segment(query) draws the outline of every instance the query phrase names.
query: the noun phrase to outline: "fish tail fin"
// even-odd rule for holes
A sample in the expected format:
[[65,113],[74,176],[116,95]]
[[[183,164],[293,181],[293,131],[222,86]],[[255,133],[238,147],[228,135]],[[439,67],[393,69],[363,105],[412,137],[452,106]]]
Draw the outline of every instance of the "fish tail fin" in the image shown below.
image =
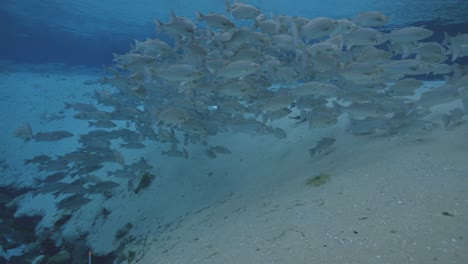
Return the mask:
[[290,19],[290,26],[291,34],[293,38],[293,42],[295,46],[295,48],[298,48],[300,43],[300,39],[299,32],[297,25],[293,19]]
[[174,11],[171,9],[170,12],[170,22],[174,22],[177,18],[177,17]]
[[201,12],[197,11],[195,11],[196,19],[198,21],[203,21],[204,17],[204,16]]
[[457,45],[452,45],[452,49],[451,47],[452,53],[452,62],[454,62],[459,56],[459,49]]
[[150,83],[152,79],[151,72],[149,68],[150,67],[144,66],[143,71],[143,77],[144,83]]
[[446,114],[444,114],[441,116],[444,127],[445,128],[446,128],[450,125],[451,119],[450,121],[450,116]]
[[275,33],[279,33],[281,25],[281,21],[280,21],[279,17],[275,16],[274,18],[275,24]]
[[215,42],[215,35],[211,30],[207,30],[206,32],[207,36],[207,44],[211,44],[214,40]]
[[260,14],[256,17],[254,18],[254,22],[258,23],[259,22],[265,20],[266,18],[265,14],[262,13]]
[[253,30],[256,30],[259,26],[259,20],[258,19],[254,19],[252,26]]
[[270,114],[269,112],[267,113],[263,113],[261,114],[262,122],[266,124],[269,120],[273,120],[270,118]]
[[451,38],[446,31],[445,33],[444,31],[444,39],[442,44],[445,45],[449,45],[451,42]]
[[257,105],[253,105],[248,107],[250,112],[254,114],[254,115],[256,119],[262,112],[259,106]]
[[37,178],[33,178],[34,185],[37,186],[43,183],[43,181],[42,180]]
[[178,144],[179,142],[179,141],[176,136],[173,127],[171,127],[170,130],[170,142],[173,144]]
[[334,100],[332,102],[333,108],[335,108],[341,112],[344,107],[340,104]]
[[461,100],[464,110],[464,113],[467,114],[468,114],[468,95],[467,97],[463,97]]
[[135,39],[134,42],[135,43],[130,43],[131,51],[134,52],[136,51],[134,50],[138,49],[136,48],[140,46],[142,42],[139,41]]
[[394,44],[390,42],[389,44],[388,42],[387,46],[386,44],[387,48],[392,55],[393,56],[397,55],[396,54],[395,48],[394,48],[392,44]]
[[181,49],[181,45],[182,39],[180,36],[176,36],[178,37],[175,37],[175,42],[173,50],[175,52]]
[[[211,67],[207,67],[207,69],[211,76],[212,74],[213,76],[216,75],[217,72],[212,68]],[[215,79],[219,77],[217,76],[215,76]]]
[[224,0],[225,8],[225,12],[228,13],[230,9],[230,5],[229,0]]
[[465,75],[465,69],[464,65],[458,64],[452,64],[453,74],[451,78],[454,80],[457,80],[461,78]]
[[454,79],[454,78],[448,75],[445,75],[443,76],[446,83],[451,83]]
[[310,113],[309,113],[307,118],[306,119],[308,122],[308,129],[311,130],[314,128],[314,124],[312,118],[310,118]]
[[464,109],[464,113],[467,114],[468,114],[468,90],[464,89],[460,90],[459,91],[460,97],[462,105]]
[[164,25],[160,20],[156,19],[154,21],[156,25],[156,33],[159,34],[161,33],[163,26]]
[[309,60],[309,58],[305,47],[307,47],[304,45],[301,52],[301,62],[302,76],[304,79],[304,81],[307,81],[307,77],[308,77],[306,73],[307,73],[307,68]]
[[24,140],[24,142],[27,142],[34,138],[31,126],[29,122],[26,123],[18,128],[14,131],[13,130],[13,135],[16,137]]
[[402,52],[401,58],[404,59],[410,56],[412,52],[411,49],[411,44],[408,44],[404,43],[406,44],[401,44]]

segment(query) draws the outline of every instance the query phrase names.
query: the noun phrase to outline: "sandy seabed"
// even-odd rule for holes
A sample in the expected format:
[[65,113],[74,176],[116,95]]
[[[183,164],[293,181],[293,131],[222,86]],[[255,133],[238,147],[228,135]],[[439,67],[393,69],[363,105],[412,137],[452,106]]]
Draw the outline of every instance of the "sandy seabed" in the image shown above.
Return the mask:
[[[299,125],[286,118],[275,123],[289,134],[281,140],[269,135],[253,135],[245,133],[223,133],[209,139],[210,145],[225,145],[233,153],[209,160],[199,146],[189,146],[189,159],[167,157],[160,154],[169,146],[146,141],[147,148],[140,150],[124,151],[127,164],[144,157],[155,167],[152,172],[157,176],[151,186],[138,194],[127,191],[127,179],[112,178],[103,172],[101,178],[122,184],[110,199],[90,194],[92,201],[73,213],[73,217],[62,227],[60,236],[72,238],[87,232],[86,243],[94,254],[105,254],[119,247],[123,255],[135,255],[132,263],[384,263],[468,263],[468,127],[464,124],[451,129],[436,127],[430,131],[414,130],[387,136],[354,136],[345,132],[346,118],[340,118],[340,123],[332,128],[308,130],[307,125]],[[63,118],[53,118],[63,107],[63,102],[93,102],[90,96],[94,90],[106,88],[96,84],[83,85],[86,81],[99,79],[99,71],[82,68],[68,68],[57,65],[40,70],[24,66],[7,67],[0,72],[1,158],[9,166],[1,172],[1,184],[31,185],[33,178],[44,176],[32,166],[23,166],[23,160],[41,154],[54,155],[76,150],[77,136],[88,131],[88,122],[72,119],[73,112],[66,111]],[[55,198],[49,193],[26,200],[17,211],[17,215],[44,215],[37,232],[51,225],[58,212],[53,204],[64,196]],[[52,131],[62,129],[72,132],[75,137],[52,143],[24,142],[12,136],[10,132],[25,122],[30,122],[34,132]],[[337,138],[335,149],[329,155],[313,158],[307,152],[323,137]],[[305,184],[307,180],[322,173],[330,175],[329,181],[318,187]],[[115,233],[129,222],[133,227],[123,240],[115,240]],[[431,118],[440,123],[440,114],[454,107],[445,105],[434,109]],[[106,220],[97,216],[103,207],[111,212]]]

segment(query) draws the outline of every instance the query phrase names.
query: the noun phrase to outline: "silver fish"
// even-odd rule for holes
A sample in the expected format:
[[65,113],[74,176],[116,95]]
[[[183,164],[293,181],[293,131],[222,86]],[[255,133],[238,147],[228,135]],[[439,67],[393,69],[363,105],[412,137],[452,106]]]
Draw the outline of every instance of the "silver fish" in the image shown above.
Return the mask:
[[232,6],[230,5],[228,0],[225,0],[225,3],[226,11],[231,13],[233,17],[240,20],[245,19],[253,19],[259,16],[261,13],[257,8],[251,5],[246,4],[238,2],[235,2]]
[[395,30],[387,35],[388,39],[394,42],[413,42],[425,39],[433,35],[432,31],[424,28],[418,27],[407,27],[409,28],[404,28]]
[[197,21],[201,21],[206,22],[209,27],[222,29],[227,30],[233,28],[235,28],[235,25],[226,17],[222,15],[218,14],[212,14],[204,15],[200,12],[196,11],[196,13]]
[[385,42],[387,39],[384,34],[374,29],[370,28],[358,28],[348,33],[343,36],[343,40],[346,45],[349,51],[353,46],[372,46],[379,45]]
[[319,17],[309,21],[308,23],[301,28],[301,36],[309,40],[313,39],[317,39],[331,34],[337,27],[338,26],[338,22],[334,20],[327,18],[323,17]]
[[222,69],[217,73],[217,78],[233,79],[246,77],[248,75],[255,73],[260,67],[260,65],[250,61],[240,60],[238,61],[232,62]]
[[361,13],[352,20],[354,23],[362,27],[378,27],[383,26],[387,24],[389,20],[389,17],[379,12],[375,11],[368,11],[370,12],[365,12]]

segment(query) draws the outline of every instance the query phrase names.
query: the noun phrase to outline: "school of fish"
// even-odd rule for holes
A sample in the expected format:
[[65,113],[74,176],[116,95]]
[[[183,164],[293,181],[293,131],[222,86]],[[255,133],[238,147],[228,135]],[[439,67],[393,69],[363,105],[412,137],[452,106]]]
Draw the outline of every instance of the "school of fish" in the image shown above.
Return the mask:
[[[128,53],[115,55],[115,64],[107,69],[107,75],[101,79],[102,84],[111,84],[117,91],[96,90],[94,96],[98,104],[66,103],[64,111],[74,111],[74,118],[88,121],[90,128],[97,128],[79,137],[80,148],[63,155],[53,157],[42,155],[26,160],[24,164],[36,164],[40,170],[53,173],[38,181],[38,193],[74,194],[56,204],[60,209],[74,209],[89,202],[86,194],[107,193],[120,185],[110,181],[104,181],[91,174],[103,168],[105,162],[119,163],[122,169],[108,172],[109,176],[128,179],[129,191],[139,192],[141,183],[151,181],[154,177],[142,177],[153,167],[144,159],[128,165],[120,149],[144,149],[146,140],[156,141],[168,147],[161,154],[173,157],[190,158],[189,144],[201,144],[207,157],[212,158],[232,153],[226,146],[210,145],[208,138],[226,132],[270,135],[280,140],[288,137],[288,132],[274,124],[275,120],[286,119],[298,126],[308,126],[309,130],[326,128],[335,125],[341,115],[346,114],[350,120],[346,130],[354,135],[391,134],[420,129],[430,129],[435,123],[425,118],[434,106],[460,100],[460,106],[443,115],[441,124],[449,128],[461,124],[468,109],[468,67],[460,63],[468,54],[468,34],[447,35],[442,43],[431,40],[434,32],[423,27],[411,26],[390,30],[389,17],[379,12],[372,11],[360,13],[355,18],[338,20],[322,17],[268,16],[252,5],[240,2],[226,3],[225,14],[194,12],[195,20],[171,13],[168,21],[155,20],[156,32],[164,37],[135,42]],[[30,124],[25,124],[12,133],[23,140],[53,142],[76,136],[67,131],[42,132],[34,134]],[[335,138],[317,138],[317,146],[310,146],[309,153],[312,158],[334,150]],[[425,91],[421,96],[413,97],[423,85],[422,79],[445,80],[442,86]],[[111,148],[111,140],[124,140],[119,149]],[[117,127],[115,121],[127,121],[127,128]],[[112,107],[113,111],[100,110],[100,105]],[[171,39],[170,44],[162,39]]]

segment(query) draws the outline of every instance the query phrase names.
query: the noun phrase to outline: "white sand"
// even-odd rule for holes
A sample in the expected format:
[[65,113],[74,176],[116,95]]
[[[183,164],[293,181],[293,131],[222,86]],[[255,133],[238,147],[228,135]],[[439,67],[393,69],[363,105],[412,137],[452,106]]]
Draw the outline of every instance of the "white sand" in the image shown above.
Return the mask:
[[[383,137],[360,137],[348,135],[343,132],[342,124],[330,129],[309,131],[306,125],[298,126],[286,119],[279,124],[288,130],[288,139],[280,140],[267,136],[253,136],[245,134],[221,134],[209,140],[211,145],[224,145],[234,153],[209,160],[199,147],[189,147],[189,160],[161,156],[160,152],[169,147],[150,143],[144,150],[126,152],[126,164],[145,156],[156,167],[153,172],[157,177],[151,186],[137,195],[126,192],[126,179],[113,178],[122,184],[114,196],[106,201],[101,195],[89,196],[94,200],[75,213],[62,232],[64,237],[75,237],[81,233],[89,232],[88,243],[92,251],[98,254],[104,254],[113,250],[120,244],[114,241],[115,233],[128,222],[133,224],[130,234],[137,238],[125,246],[124,253],[135,250],[140,263],[434,263],[468,263],[468,180],[468,127],[464,125],[450,130],[439,128],[429,132]],[[33,169],[22,165],[23,159],[42,153],[50,155],[75,150],[77,137],[51,144],[31,142],[24,143],[11,137],[11,131],[26,121],[30,121],[34,131],[68,130],[78,135],[86,132],[87,123],[68,118],[62,120],[40,123],[39,115],[45,110],[51,113],[61,110],[63,100],[85,102],[90,100],[82,96],[101,86],[83,86],[83,81],[98,78],[94,73],[65,73],[43,74],[27,72],[12,72],[0,74],[1,93],[6,102],[2,107],[2,141],[1,158],[6,158],[10,168],[3,173],[2,182],[25,182],[32,177]],[[307,152],[324,136],[337,138],[336,150],[322,158],[312,159]],[[43,195],[22,206],[21,213],[32,213],[32,207],[47,214],[56,214],[50,195]],[[321,187],[305,186],[306,180],[321,173],[331,174],[331,180]],[[102,206],[112,211],[107,220],[98,216]],[[41,222],[41,227],[51,226],[51,215]],[[22,177],[6,180],[5,175]],[[444,216],[443,211],[455,216]]]
[[[140,263],[360,263],[433,263],[465,263],[468,259],[466,236],[468,232],[467,222],[468,200],[468,164],[467,159],[468,141],[464,140],[468,132],[466,126],[452,131],[436,131],[428,135],[371,139],[347,136],[342,138],[335,152],[317,162],[312,161],[304,151],[304,145],[297,141],[281,148],[273,148],[269,158],[257,162],[252,172],[243,176],[251,178],[245,183],[246,190],[237,190],[230,198],[194,215],[190,215],[175,223],[166,231],[146,246],[148,250]],[[304,186],[306,179],[321,172],[332,174],[331,182],[319,187]],[[282,153],[292,153],[288,157],[281,159]],[[441,212],[448,212],[456,216],[444,216]]]

